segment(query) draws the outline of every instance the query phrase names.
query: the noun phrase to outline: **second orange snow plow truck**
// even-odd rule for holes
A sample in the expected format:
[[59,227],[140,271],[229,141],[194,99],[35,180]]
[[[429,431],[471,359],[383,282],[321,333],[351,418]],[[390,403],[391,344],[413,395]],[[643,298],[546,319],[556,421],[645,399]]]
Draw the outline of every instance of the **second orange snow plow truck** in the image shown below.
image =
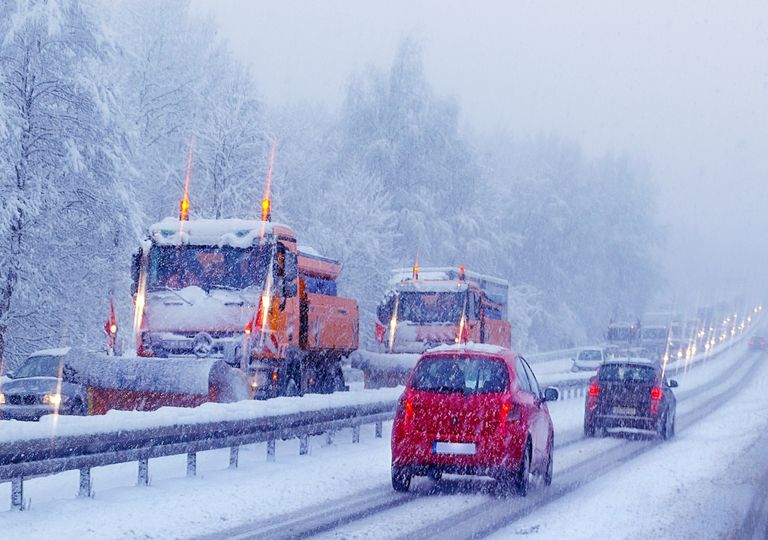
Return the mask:
[[459,268],[443,267],[418,269],[417,265],[411,270],[394,270],[389,290],[378,308],[375,332],[380,352],[391,353],[422,353],[427,349],[441,344],[466,342],[485,343],[507,347],[511,347],[511,327],[507,317],[508,281]]
[[222,357],[227,363],[244,370],[256,398],[319,392],[324,393],[345,389],[340,360],[358,348],[358,306],[355,300],[336,296],[336,280],[340,271],[340,262],[319,255],[310,248],[298,248],[294,232],[286,226],[266,221],[231,219],[166,220],[150,226],[147,238],[133,260],[133,292],[136,304],[135,321],[137,355],[142,356]]

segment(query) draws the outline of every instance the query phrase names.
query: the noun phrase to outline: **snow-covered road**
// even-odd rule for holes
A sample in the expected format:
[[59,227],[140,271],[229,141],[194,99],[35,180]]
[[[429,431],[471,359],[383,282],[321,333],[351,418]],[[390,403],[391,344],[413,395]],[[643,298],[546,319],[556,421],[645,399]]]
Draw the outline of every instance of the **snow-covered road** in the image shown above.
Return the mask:
[[[440,528],[441,519],[470,509],[512,507],[522,501],[498,497],[490,481],[449,478],[436,486],[426,479],[415,482],[415,495],[396,495],[389,486],[389,440],[373,438],[373,426],[364,427],[360,444],[352,445],[350,432],[340,432],[330,446],[321,436],[313,440],[309,456],[298,456],[298,441],[278,443],[278,461],[267,464],[263,444],[242,449],[239,470],[227,470],[228,452],[216,451],[198,454],[198,478],[184,478],[184,455],[151,461],[151,487],[135,487],[136,464],[117,465],[93,470],[95,499],[73,499],[78,484],[76,471],[26,482],[26,495],[32,502],[29,512],[0,512],[0,530],[9,538],[36,536],[77,537],[185,537],[208,534],[226,538],[242,532],[245,537],[267,537],[266,525],[274,526],[273,533],[285,533],[285,526],[303,519],[305,529],[319,532],[332,526],[325,534],[334,538],[406,536],[437,522],[435,533],[448,533]],[[579,399],[550,404],[558,443],[554,487],[537,489],[528,500],[541,504],[498,534],[503,538],[519,532],[536,532],[539,538],[560,538],[614,531],[626,538],[641,530],[632,517],[640,515],[663,530],[689,523],[682,512],[711,502],[719,490],[710,481],[728,477],[735,456],[748,450],[768,422],[768,406],[761,392],[768,382],[768,359],[746,355],[740,347],[679,376],[679,439],[658,446],[655,441],[628,441],[617,438],[582,440],[581,433],[583,402]],[[705,418],[684,427],[684,419],[705,408],[718,391],[709,381],[727,386],[734,398]],[[742,512],[725,511],[732,519],[712,519],[726,530],[737,525],[750,505],[748,489],[734,488],[730,504]],[[648,452],[595,478],[612,451],[620,463],[642,449]],[[569,484],[570,492],[552,503],[547,492]],[[760,477],[748,466],[742,469],[741,481]],[[8,484],[0,485],[0,500],[8,500]],[[748,383],[737,391],[733,384],[748,374]],[[757,463],[760,457],[747,453],[743,463]],[[575,472],[573,467],[586,463],[592,464]],[[570,484],[591,481],[581,488]],[[637,495],[630,486],[643,486]]]

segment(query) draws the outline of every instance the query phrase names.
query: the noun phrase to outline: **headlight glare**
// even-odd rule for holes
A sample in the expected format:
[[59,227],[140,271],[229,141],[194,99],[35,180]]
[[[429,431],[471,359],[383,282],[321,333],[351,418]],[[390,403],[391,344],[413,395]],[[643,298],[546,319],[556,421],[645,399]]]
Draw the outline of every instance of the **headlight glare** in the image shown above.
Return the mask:
[[58,393],[51,393],[44,396],[43,402],[51,405],[58,406],[64,401],[64,397]]

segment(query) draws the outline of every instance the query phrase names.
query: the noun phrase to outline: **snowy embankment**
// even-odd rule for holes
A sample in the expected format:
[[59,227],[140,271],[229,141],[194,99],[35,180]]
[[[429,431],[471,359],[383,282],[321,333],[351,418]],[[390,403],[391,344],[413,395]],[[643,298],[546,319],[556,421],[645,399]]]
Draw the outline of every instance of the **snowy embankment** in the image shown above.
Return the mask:
[[[86,535],[102,537],[145,536],[155,538],[183,537],[209,532],[222,531],[253,520],[277,519],[286,513],[341,500],[358,500],[364,492],[389,494],[389,425],[385,424],[385,439],[374,439],[372,426],[364,426],[360,444],[352,444],[350,431],[339,432],[331,445],[322,437],[313,437],[309,455],[299,456],[297,440],[278,442],[276,463],[265,461],[265,444],[241,448],[239,470],[227,470],[228,451],[218,450],[198,454],[198,477],[184,478],[186,457],[182,455],[150,461],[151,487],[135,487],[136,463],[130,463],[93,469],[95,496],[93,500],[75,499],[78,472],[72,471],[55,476],[27,480],[24,489],[33,506],[26,512],[0,512],[0,530],[12,537],[44,536],[53,535],[64,538]],[[359,531],[362,536],[377,537],[384,533],[383,523],[405,530],[429,516],[438,517],[464,508],[469,504],[496,500],[480,491],[436,497],[420,496],[393,515],[371,517],[370,522],[344,528],[346,532]],[[744,360],[743,350],[734,350],[678,377],[680,384],[677,394],[683,411],[687,393],[697,387],[706,387],[721,379]],[[561,441],[578,436],[583,416],[583,399],[550,403],[557,438]],[[555,475],[573,459],[583,459],[583,451],[620,442],[609,438],[583,442],[557,450]],[[674,448],[689,438],[689,433],[679,433],[680,438],[648,454],[657,456],[657,467],[677,469],[685,463],[667,462],[665,450]],[[635,468],[633,463],[611,474],[614,479],[613,505],[623,505],[622,498],[617,496],[618,484],[624,485],[622,471]],[[551,527],[540,538],[566,538],[559,528],[566,520],[560,515],[558,524]],[[593,509],[597,513],[600,506],[580,496],[580,490],[572,496],[579,508]],[[10,486],[4,483],[0,488],[0,502],[9,500]],[[600,529],[590,526],[585,529],[611,536],[609,526],[603,524]],[[678,457],[683,461],[698,453],[689,448]],[[670,472],[655,475],[657,483],[665,484]],[[766,384],[764,377],[753,379],[749,388]],[[693,497],[697,494],[682,489],[678,497]],[[757,422],[756,418],[749,416],[743,423]],[[665,486],[676,492],[679,484]],[[254,504],[254,496],[262,503]]]
[[246,401],[225,404],[207,403],[194,408],[165,407],[152,412],[126,411],[110,411],[104,415],[85,417],[47,415],[42,417],[39,422],[5,421],[0,422],[0,443],[22,440],[45,439],[70,435],[96,435],[109,432],[153,428],[167,426],[251,419],[352,406],[359,406],[396,400],[403,391],[403,387],[397,387],[353,392],[341,392],[327,395],[311,394],[300,397],[284,397],[261,401]]

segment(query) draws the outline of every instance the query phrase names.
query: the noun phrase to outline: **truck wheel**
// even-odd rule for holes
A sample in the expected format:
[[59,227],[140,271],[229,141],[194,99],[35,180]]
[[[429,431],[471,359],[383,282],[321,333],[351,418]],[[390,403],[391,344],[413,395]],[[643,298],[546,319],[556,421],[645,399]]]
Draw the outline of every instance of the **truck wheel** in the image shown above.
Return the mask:
[[289,348],[286,354],[284,374],[284,379],[285,383],[283,395],[290,396],[302,396],[306,388],[302,383],[305,373],[303,368],[305,368],[302,358],[301,352],[293,348]]
[[341,365],[337,364],[335,368],[334,379],[335,386],[334,391],[348,391],[348,388],[345,383],[343,371]]
[[293,377],[290,377],[286,385],[285,391],[285,395],[291,397],[299,396],[301,395],[299,387]]

